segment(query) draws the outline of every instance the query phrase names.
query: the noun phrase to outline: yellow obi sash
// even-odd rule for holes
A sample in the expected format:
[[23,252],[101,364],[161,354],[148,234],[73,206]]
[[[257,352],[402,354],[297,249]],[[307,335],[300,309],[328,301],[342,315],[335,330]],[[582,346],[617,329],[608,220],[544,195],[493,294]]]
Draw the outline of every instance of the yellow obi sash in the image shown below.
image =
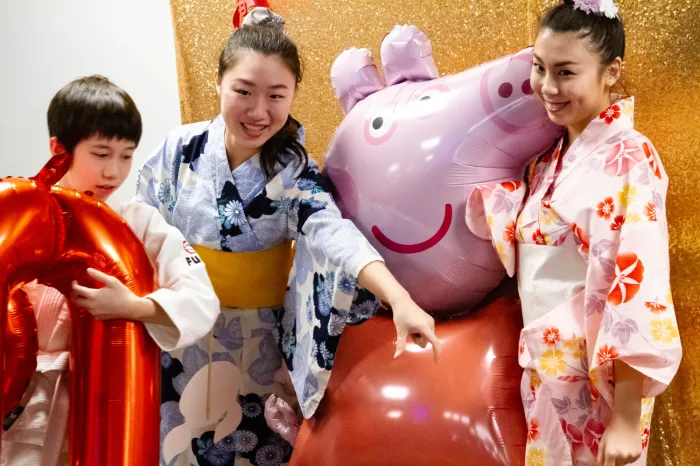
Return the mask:
[[204,262],[215,292],[222,306],[247,309],[280,306],[284,303],[284,299],[295,250],[293,242],[286,242],[271,249],[253,252],[229,252],[214,250],[197,245],[193,246]]

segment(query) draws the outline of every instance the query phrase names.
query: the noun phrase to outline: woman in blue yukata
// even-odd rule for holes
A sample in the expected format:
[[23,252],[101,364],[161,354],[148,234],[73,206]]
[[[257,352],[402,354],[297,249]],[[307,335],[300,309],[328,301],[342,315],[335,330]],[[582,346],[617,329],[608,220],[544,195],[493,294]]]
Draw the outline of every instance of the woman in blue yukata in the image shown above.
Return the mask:
[[221,104],[221,115],[212,121],[188,125],[175,129],[142,167],[136,199],[159,209],[169,223],[180,229],[189,243],[182,244],[186,251],[198,252],[206,266],[223,309],[210,337],[183,350],[162,354],[161,465],[247,465],[272,466],[288,462],[293,447],[265,424],[264,403],[272,395],[300,408],[305,418],[313,415],[326,389],[341,333],[346,325],[356,325],[372,317],[382,300],[391,306],[398,336],[396,356],[402,353],[409,334],[420,347],[431,343],[437,360],[438,348],[433,319],[416,305],[384,265],[379,255],[349,220],[343,220],[329,193],[329,183],[303,148],[303,129],[290,115],[290,106],[302,73],[296,45],[283,33],[284,20],[264,7],[251,10],[242,27],[234,32],[220,56],[216,85]]

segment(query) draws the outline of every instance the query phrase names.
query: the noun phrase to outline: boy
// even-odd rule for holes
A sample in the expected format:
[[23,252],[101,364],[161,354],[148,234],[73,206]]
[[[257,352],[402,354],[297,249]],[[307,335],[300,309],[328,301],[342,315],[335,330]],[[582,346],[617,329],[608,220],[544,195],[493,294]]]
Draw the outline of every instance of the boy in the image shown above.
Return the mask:
[[[73,81],[60,90],[51,101],[48,111],[51,156],[72,154],[71,168],[59,184],[63,187],[91,193],[97,199],[107,203],[118,214],[122,216],[142,242],[155,267],[160,289],[145,297],[138,297],[117,279],[88,268],[89,275],[106,285],[98,290],[74,284],[71,300],[98,319],[125,319],[143,322],[152,338],[165,351],[191,345],[209,332],[213,326],[220,308],[203,262],[189,260],[193,255],[179,230],[167,224],[156,209],[142,204],[109,201],[110,195],[120,187],[130,172],[133,154],[141,138],[142,125],[140,115],[133,101],[125,91],[101,76],[91,76]],[[57,466],[67,463],[67,442],[65,438],[68,417],[70,316],[65,298],[55,290],[33,282],[24,287],[34,307],[38,326],[39,349],[37,369],[32,385],[34,390],[24,409],[4,435],[2,449],[4,466]]]

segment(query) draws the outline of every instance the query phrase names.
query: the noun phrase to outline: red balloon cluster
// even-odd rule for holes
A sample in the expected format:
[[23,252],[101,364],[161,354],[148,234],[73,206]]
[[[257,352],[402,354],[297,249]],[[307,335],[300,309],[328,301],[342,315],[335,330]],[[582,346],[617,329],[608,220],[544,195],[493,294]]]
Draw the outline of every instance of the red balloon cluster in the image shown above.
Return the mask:
[[[141,243],[125,221],[104,204],[87,195],[52,185],[61,179],[70,166],[71,158],[66,155],[52,158],[37,176],[31,179],[5,178],[0,181],[0,261],[4,265],[0,275],[0,310],[0,328],[7,328],[5,335],[0,335],[0,351],[5,361],[4,371],[0,365],[0,382],[3,388],[1,404],[5,414],[15,406],[26,387],[36,364],[36,321],[26,296],[18,289],[24,284],[38,278],[40,283],[53,287],[69,297],[73,279],[86,286],[99,287],[85,272],[91,267],[118,278],[136,294],[142,296],[152,292],[156,286],[153,266]],[[159,460],[159,440],[160,356],[159,349],[141,323],[120,320],[97,321],[84,310],[72,307],[70,447],[70,465],[75,466],[123,466],[157,464]]]

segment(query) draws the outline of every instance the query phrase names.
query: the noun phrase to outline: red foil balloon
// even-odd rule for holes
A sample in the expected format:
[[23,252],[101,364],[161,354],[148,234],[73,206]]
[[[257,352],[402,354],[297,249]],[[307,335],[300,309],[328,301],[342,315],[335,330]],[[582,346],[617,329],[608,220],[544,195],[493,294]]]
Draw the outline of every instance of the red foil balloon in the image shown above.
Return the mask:
[[517,361],[519,331],[522,325],[519,303],[512,293],[503,297],[503,287],[498,290],[501,295],[465,317],[437,324],[436,332],[441,341],[441,358],[439,364],[434,363],[431,349],[424,350],[410,344],[409,352],[393,360],[395,328],[389,317],[376,317],[358,327],[346,327],[338,348],[332,376],[325,396],[314,418],[303,421],[290,464],[295,465],[464,465],[522,465],[524,460],[527,432],[519,390],[522,371]]
[[269,3],[265,0],[238,0],[236,9],[233,18],[233,24],[235,28],[240,28],[243,20],[250,10],[257,6],[269,8]]
[[[136,294],[142,296],[155,290],[154,270],[142,245],[125,221],[104,204],[84,194],[51,185],[60,179],[70,166],[70,156],[53,157],[36,177],[30,180],[11,178],[0,180],[0,261],[7,266],[0,274],[0,304],[7,308],[9,291],[36,278],[42,283],[56,288],[68,297],[72,280],[94,287],[102,286],[87,277],[86,268],[92,267],[118,278]],[[120,320],[99,322],[82,309],[72,308],[70,445],[70,465],[75,466],[122,466],[159,464],[159,440],[160,352],[142,324]],[[0,312],[0,325],[5,325],[6,313]],[[7,342],[0,341],[3,354],[8,350]],[[0,380],[11,374],[0,372]]]
[[33,309],[26,293],[21,290],[16,290],[11,295],[7,309],[7,325],[5,334],[4,369],[7,375],[4,380],[3,387],[3,397],[2,413],[3,419],[17,407],[25,392],[37,367],[38,340],[37,331],[37,325]]

